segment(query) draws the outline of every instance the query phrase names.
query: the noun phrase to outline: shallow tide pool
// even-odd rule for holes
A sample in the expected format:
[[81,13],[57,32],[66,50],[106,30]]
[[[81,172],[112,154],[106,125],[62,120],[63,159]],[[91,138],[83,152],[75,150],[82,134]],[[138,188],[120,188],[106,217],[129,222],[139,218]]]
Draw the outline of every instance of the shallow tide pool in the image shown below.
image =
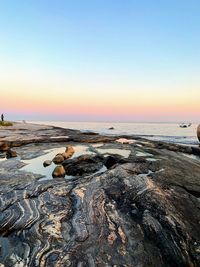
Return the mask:
[[97,149],[98,153],[99,153],[103,155],[112,154],[117,154],[122,156],[126,158],[128,158],[131,152],[130,150],[120,149],[102,149],[104,148],[100,149],[99,148]]
[[[57,154],[62,153],[65,151],[66,147],[62,147],[58,148],[55,148],[44,151],[47,152],[46,154],[29,160],[25,160],[21,161],[24,162],[26,164],[28,164],[20,169],[22,171],[31,172],[36,174],[40,174],[43,176],[45,176],[40,180],[53,179],[52,174],[53,171],[57,165],[52,162],[50,166],[46,167],[43,166],[43,162],[46,160],[52,160]],[[86,146],[80,145],[76,146],[73,146],[75,152],[71,158],[77,157],[83,154],[95,154],[92,152],[88,150],[90,149]],[[69,179],[74,177],[72,176],[67,176],[66,174],[65,178]]]

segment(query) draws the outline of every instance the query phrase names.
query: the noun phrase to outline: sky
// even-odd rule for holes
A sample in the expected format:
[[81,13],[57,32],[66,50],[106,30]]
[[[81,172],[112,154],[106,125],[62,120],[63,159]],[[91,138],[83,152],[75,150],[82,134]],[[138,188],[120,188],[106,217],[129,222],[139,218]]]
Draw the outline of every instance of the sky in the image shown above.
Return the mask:
[[200,0],[194,0],[124,0],[28,0],[0,0],[0,113],[5,113],[5,119],[14,120],[85,121],[143,121],[148,122],[167,121],[172,122],[187,121],[200,122]]

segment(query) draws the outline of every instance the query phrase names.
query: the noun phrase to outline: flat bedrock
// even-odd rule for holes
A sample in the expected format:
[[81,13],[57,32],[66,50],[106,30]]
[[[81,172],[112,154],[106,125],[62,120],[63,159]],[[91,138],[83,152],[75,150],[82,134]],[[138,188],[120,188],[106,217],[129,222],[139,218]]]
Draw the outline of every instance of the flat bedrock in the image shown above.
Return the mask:
[[[107,140],[102,145],[101,150],[110,151],[110,149],[129,150],[131,154],[126,158],[117,154],[93,155],[85,155],[66,160],[63,164],[65,171],[69,170],[77,173],[76,179],[69,180],[62,178],[58,178],[50,180],[37,181],[38,176],[28,173],[22,173],[17,170],[24,165],[18,157],[0,162],[0,267],[64,267],[68,266],[89,267],[122,267],[144,267],[196,267],[200,266],[200,162],[198,158],[193,158],[192,148],[152,141],[136,138],[136,142],[129,144],[119,144],[113,140],[108,141],[107,137],[92,135],[85,135],[76,133],[75,141],[65,142],[65,148],[69,142],[71,147],[75,144],[91,144],[93,140]],[[56,147],[56,143],[39,143],[15,148],[18,156],[25,157],[42,153],[46,148]],[[104,173],[94,173],[106,165],[107,169]],[[85,138],[89,138],[89,143],[85,142]],[[54,137],[55,132],[50,128]],[[191,151],[186,154],[186,149]]]

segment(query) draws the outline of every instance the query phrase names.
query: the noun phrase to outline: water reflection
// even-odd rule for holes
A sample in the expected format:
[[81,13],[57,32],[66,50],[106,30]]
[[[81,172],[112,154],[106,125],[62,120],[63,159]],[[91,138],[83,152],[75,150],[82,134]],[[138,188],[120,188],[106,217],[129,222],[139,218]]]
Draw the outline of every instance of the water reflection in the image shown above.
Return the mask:
[[152,154],[145,152],[137,152],[136,155],[138,157],[153,157],[153,154]]
[[126,158],[128,158],[131,152],[130,150],[116,149],[97,149],[98,153],[105,155],[106,154],[117,154],[122,156]]
[[[42,175],[43,177],[41,180],[53,179],[52,174],[53,171],[57,165],[52,162],[50,166],[46,167],[43,166],[43,162],[47,160],[52,160],[55,156],[57,154],[61,154],[65,151],[66,147],[62,147],[58,148],[55,148],[47,150],[45,150],[46,154],[29,160],[24,160],[22,161],[26,164],[28,164],[20,169],[22,171],[31,172],[33,173]],[[82,145],[77,145],[79,146],[73,146],[75,152],[72,157],[72,158],[77,157],[84,154],[95,154],[92,152],[88,150],[90,149],[86,146]],[[65,176],[65,178],[69,178],[67,179],[73,178],[73,176]]]
[[136,140],[132,139],[120,138],[115,141],[123,144],[132,144],[136,142]]

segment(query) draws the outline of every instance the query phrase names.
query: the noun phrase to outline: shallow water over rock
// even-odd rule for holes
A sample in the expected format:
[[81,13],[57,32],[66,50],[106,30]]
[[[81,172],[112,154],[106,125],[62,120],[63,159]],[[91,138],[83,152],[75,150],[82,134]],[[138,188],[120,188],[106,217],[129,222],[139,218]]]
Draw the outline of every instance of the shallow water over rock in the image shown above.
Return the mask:
[[115,141],[122,144],[132,144],[136,142],[136,140],[132,139],[122,138],[120,138]]
[[113,154],[117,154],[123,156],[124,158],[128,158],[131,152],[130,150],[120,149],[111,149],[113,148],[106,149],[108,148],[104,149],[105,148],[99,149],[99,148],[97,149],[98,153],[99,153],[103,155]]
[[138,157],[153,157],[153,155],[149,153],[145,152],[137,152],[136,155]]
[[[53,162],[52,162],[50,166],[46,167],[43,166],[44,161],[48,160],[52,160],[55,156],[57,154],[62,153],[65,151],[66,147],[58,147],[60,148],[55,148],[44,151],[46,152],[46,154],[38,157],[27,160],[25,160],[21,161],[27,165],[23,167],[19,170],[29,172],[42,175],[44,177],[39,180],[46,180],[53,179],[52,174],[53,171],[57,165]],[[77,146],[73,146],[75,152],[71,158],[75,158],[84,154],[95,154],[94,152],[90,151],[89,147],[85,145],[79,145]],[[74,176],[66,175],[65,177],[66,179],[70,179],[74,178]],[[101,170],[97,171],[100,172],[100,171]],[[101,171],[102,172],[103,168]]]
[[[38,157],[26,160],[22,160],[22,162],[26,164],[25,166],[20,169],[20,171],[30,172],[32,173],[39,174],[43,176],[40,180],[49,180],[53,179],[52,174],[54,170],[57,165],[52,161],[51,165],[44,167],[43,164],[46,160],[52,160],[55,156],[55,155],[60,153],[62,154],[64,150],[65,152],[66,147],[58,147],[60,148],[56,148],[45,150],[46,154]],[[75,152],[71,158],[76,158],[80,156],[85,154],[90,155],[94,155],[96,154],[92,151],[90,146],[82,145],[78,145],[73,147],[75,151]],[[107,169],[103,164],[103,167],[95,173],[101,173],[107,170]],[[75,176],[69,175],[65,175],[66,180],[67,179],[73,179],[74,177]]]

